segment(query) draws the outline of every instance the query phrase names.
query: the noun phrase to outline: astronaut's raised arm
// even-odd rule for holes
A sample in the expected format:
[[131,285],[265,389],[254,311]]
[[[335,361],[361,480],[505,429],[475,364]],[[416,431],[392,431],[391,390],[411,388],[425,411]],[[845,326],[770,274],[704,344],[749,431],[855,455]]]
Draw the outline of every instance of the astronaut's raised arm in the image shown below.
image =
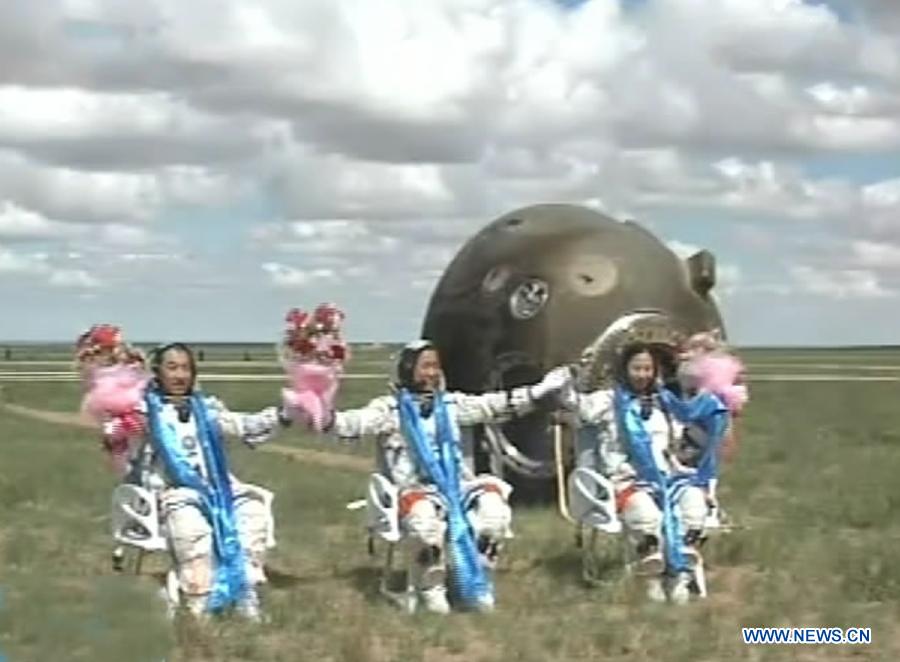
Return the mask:
[[540,382],[533,385],[516,387],[507,391],[491,392],[476,395],[459,393],[453,393],[457,406],[458,424],[463,425],[472,425],[493,422],[504,422],[512,418],[524,416],[535,410],[537,401],[548,395],[560,392],[570,386],[572,379],[571,370],[564,365],[548,372]]
[[251,447],[255,447],[272,439],[282,427],[287,425],[286,419],[280,416],[278,407],[273,406],[267,407],[258,412],[250,413],[230,411],[220,399],[209,396],[206,400],[206,406],[214,412],[220,428],[224,434],[238,438],[244,443]]
[[334,412],[334,418],[329,428],[340,440],[357,441],[366,436],[376,435],[380,433],[388,432],[395,426],[396,406],[394,399],[390,396],[381,396],[371,400],[365,407]]
[[529,391],[529,387],[520,387],[507,391],[490,392],[482,394],[467,394],[455,391],[451,395],[456,405],[458,425],[467,426],[495,422],[504,422],[513,418],[527,415],[535,409],[536,400]]
[[614,413],[614,391],[610,389],[602,389],[584,393],[573,393],[574,407],[582,424],[597,425],[612,417]]

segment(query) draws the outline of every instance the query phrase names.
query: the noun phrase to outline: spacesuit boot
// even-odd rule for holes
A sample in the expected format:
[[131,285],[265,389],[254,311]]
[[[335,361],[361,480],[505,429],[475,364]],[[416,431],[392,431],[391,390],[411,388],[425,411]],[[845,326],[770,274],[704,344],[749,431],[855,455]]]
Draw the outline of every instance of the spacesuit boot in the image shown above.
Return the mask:
[[417,553],[413,554],[409,566],[410,580],[417,592],[421,603],[427,611],[433,613],[446,614],[450,612],[445,583],[446,574],[443,564],[443,556],[439,547],[433,546],[420,547]]
[[665,602],[667,598],[662,574],[665,568],[665,563],[659,545],[658,537],[646,534],[637,547],[638,560],[636,566],[636,574],[644,577],[647,598],[654,602]]
[[687,571],[682,571],[669,578],[668,585],[669,599],[674,603],[680,605],[688,603],[691,593],[690,588],[693,578],[691,573]]
[[659,545],[659,541],[657,537],[652,535],[645,535],[642,541],[638,544],[637,549],[638,558],[636,572],[641,575],[647,575],[651,576],[660,575],[665,569],[665,562]]
[[261,609],[259,597],[255,588],[248,588],[245,593],[238,602],[236,606],[236,612],[244,618],[254,623],[260,623],[264,622],[265,618]]
[[687,569],[676,574],[670,578],[669,587],[669,597],[674,604],[685,604],[689,601],[691,594],[699,593],[699,588],[696,581],[695,572],[703,561],[698,546],[702,538],[702,531],[698,529],[691,529],[685,535],[682,553],[687,565]]

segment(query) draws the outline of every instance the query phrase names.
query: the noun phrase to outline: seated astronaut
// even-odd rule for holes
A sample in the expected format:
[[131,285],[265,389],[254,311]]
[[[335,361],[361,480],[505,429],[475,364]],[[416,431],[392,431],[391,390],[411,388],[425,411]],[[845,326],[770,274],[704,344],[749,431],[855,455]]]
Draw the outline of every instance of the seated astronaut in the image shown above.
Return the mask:
[[[192,351],[180,342],[157,349],[150,362],[154,375],[137,415],[144,438],[131,457],[131,468],[124,481],[137,484],[158,493],[163,529],[169,539],[181,592],[188,610],[197,616],[235,606],[239,613],[252,620],[261,620],[261,614],[256,586],[265,582],[264,566],[268,540],[269,512],[251,487],[240,482],[229,470],[223,435],[236,436],[251,447],[267,441],[282,427],[290,424],[277,407],[269,407],[256,414],[230,412],[219,399],[200,392],[196,386],[197,372]],[[122,420],[112,419],[103,427],[107,435],[121,435]]]
[[[648,578],[648,595],[654,600],[688,601],[691,581],[691,565],[700,558],[697,546],[704,536],[709,506],[710,483],[715,480],[717,448],[713,447],[720,438],[728,412],[715,396],[705,394],[685,402],[659,383],[657,359],[649,347],[638,342],[624,348],[615,387],[586,393],[571,393],[567,406],[576,411],[583,427],[579,432],[576,464],[596,470],[609,479],[614,487],[615,508],[639,560],[638,566]],[[672,510],[672,519],[664,524],[667,510]]]
[[567,367],[550,371],[541,382],[533,386],[475,395],[446,391],[438,352],[429,341],[417,341],[406,346],[399,356],[392,393],[378,397],[360,409],[335,412],[330,427],[340,439],[357,439],[364,435],[375,435],[379,448],[379,471],[398,488],[400,524],[410,581],[427,612],[449,613],[448,584],[452,601],[467,609],[490,612],[495,606],[491,575],[502,540],[508,536],[512,515],[508,500],[511,487],[493,476],[475,476],[463,460],[458,427],[502,420],[531,413],[539,400],[564,387],[572,378]]

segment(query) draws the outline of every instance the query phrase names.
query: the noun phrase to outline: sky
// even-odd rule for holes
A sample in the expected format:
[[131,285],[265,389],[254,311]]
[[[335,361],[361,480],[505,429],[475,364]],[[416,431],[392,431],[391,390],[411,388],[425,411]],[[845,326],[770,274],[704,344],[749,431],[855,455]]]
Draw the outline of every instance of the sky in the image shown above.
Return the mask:
[[119,323],[133,340],[276,341],[287,308],[333,300],[345,309],[351,341],[403,341],[417,336],[431,292],[448,262],[469,237],[502,213],[540,202],[580,203],[621,219],[637,219],[682,256],[706,248],[718,258],[717,296],[730,338],[741,346],[900,343],[900,3],[895,0],[278,0],[32,0],[1,5],[0,19],[0,340],[72,340],[93,322]]

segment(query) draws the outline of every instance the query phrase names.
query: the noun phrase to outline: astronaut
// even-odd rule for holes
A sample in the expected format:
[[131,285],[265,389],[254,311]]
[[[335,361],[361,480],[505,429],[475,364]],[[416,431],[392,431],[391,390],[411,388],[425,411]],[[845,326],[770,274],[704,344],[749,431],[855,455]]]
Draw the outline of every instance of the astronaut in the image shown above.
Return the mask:
[[474,475],[462,459],[458,427],[505,420],[532,412],[537,402],[563,389],[573,379],[569,368],[561,367],[550,371],[539,384],[477,395],[446,391],[443,373],[437,350],[429,340],[419,340],[408,345],[400,352],[391,394],[375,398],[361,409],[334,412],[330,427],[338,438],[354,440],[364,435],[374,435],[379,445],[379,471],[398,488],[400,525],[407,557],[409,579],[426,611],[444,614],[449,613],[448,584],[452,601],[463,608],[484,612],[493,610],[495,603],[491,572],[511,524],[511,510],[507,500],[512,487],[494,476]]
[[638,572],[646,577],[648,597],[655,601],[687,602],[695,585],[692,570],[701,559],[697,544],[702,540],[709,507],[708,490],[716,477],[718,446],[728,422],[728,410],[719,398],[711,393],[700,392],[688,400],[681,399],[659,383],[659,364],[650,347],[640,342],[624,347],[616,387],[585,393],[566,391],[565,406],[576,411],[582,425],[596,427],[600,439],[594,451],[581,453],[577,461],[583,466],[590,464],[611,480],[614,487],[616,511],[638,559]]
[[[137,413],[143,433],[142,442],[133,456],[126,481],[140,484],[158,494],[163,528],[167,535],[185,605],[191,613],[200,617],[234,605],[245,618],[258,622],[262,618],[256,586],[265,582],[264,566],[269,513],[261,498],[229,472],[223,434],[238,437],[251,448],[266,441],[290,421],[274,406],[253,414],[230,412],[220,400],[202,392],[196,387],[197,369],[192,351],[185,344],[173,343],[157,349],[150,360],[154,375]],[[111,419],[105,425],[106,435],[123,434],[123,420]]]

